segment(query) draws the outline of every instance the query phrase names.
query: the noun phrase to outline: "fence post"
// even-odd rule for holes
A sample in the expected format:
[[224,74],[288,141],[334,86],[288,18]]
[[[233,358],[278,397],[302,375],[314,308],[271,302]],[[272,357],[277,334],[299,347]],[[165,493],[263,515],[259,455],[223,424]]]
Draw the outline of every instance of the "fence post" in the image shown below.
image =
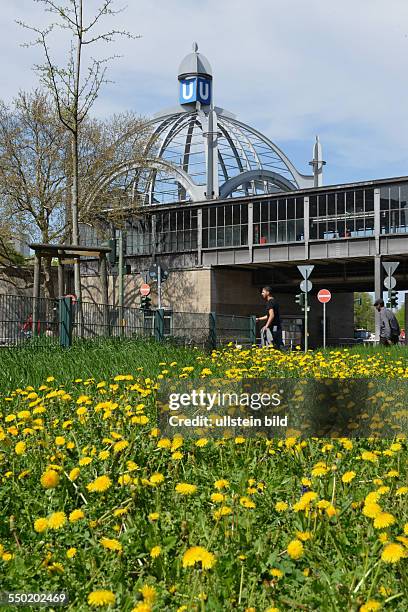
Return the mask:
[[251,345],[256,344],[256,316],[252,314],[249,318],[249,341]]
[[216,349],[217,343],[216,317],[216,313],[214,312],[210,312],[209,315],[209,342],[210,346],[212,349]]
[[160,308],[155,311],[154,316],[154,336],[157,341],[162,341],[164,337],[164,309]]
[[72,301],[71,297],[59,298],[59,328],[60,346],[66,348],[72,346],[72,326],[73,322],[72,317]]

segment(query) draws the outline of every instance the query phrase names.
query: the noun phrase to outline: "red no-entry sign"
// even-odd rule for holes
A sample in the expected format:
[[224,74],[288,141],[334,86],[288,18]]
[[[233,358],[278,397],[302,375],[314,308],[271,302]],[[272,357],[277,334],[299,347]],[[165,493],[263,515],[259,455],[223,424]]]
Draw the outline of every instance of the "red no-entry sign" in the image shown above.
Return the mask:
[[140,293],[142,296],[146,296],[149,295],[151,290],[149,285],[147,283],[143,283],[140,287]]
[[319,302],[324,304],[329,302],[331,299],[331,293],[329,290],[325,289],[320,289],[317,295]]

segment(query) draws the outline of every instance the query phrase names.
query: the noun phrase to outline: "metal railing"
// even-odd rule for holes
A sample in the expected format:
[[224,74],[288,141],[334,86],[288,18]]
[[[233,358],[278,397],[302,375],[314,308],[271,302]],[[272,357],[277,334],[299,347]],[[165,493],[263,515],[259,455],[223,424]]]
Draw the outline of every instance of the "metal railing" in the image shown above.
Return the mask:
[[12,347],[25,346],[29,343],[68,347],[81,339],[116,338],[154,338],[159,341],[170,340],[178,345],[214,348],[232,342],[237,345],[250,346],[256,342],[256,330],[255,317],[250,317],[212,313],[200,313],[178,312],[163,309],[143,311],[139,309],[86,302],[81,304],[73,302],[70,297],[58,299],[35,298],[28,296],[0,295],[0,347]]

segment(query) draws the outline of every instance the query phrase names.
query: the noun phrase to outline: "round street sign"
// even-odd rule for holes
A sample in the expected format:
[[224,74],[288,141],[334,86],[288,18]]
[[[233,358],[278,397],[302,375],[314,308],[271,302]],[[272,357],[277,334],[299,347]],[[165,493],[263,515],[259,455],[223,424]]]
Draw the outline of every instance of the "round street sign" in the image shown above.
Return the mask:
[[331,299],[331,293],[329,290],[325,289],[320,289],[317,295],[317,297],[320,303],[328,303]]
[[147,283],[143,283],[140,287],[140,293],[142,296],[146,296],[149,295],[151,290],[149,285]]
[[306,292],[312,291],[311,290],[313,285],[311,281],[309,280],[302,280],[300,284],[300,287],[301,291]]
[[384,279],[384,284],[385,288],[390,290],[395,288],[396,284],[396,280],[395,277],[391,276],[386,276]]

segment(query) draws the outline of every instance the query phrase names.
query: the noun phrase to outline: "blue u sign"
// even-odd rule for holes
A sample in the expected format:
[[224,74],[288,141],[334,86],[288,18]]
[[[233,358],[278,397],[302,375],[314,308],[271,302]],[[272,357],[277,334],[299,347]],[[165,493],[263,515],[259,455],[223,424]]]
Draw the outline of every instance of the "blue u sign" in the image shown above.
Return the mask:
[[211,80],[203,77],[191,77],[180,80],[179,99],[180,104],[190,104],[198,101],[204,105],[209,105],[211,101]]

